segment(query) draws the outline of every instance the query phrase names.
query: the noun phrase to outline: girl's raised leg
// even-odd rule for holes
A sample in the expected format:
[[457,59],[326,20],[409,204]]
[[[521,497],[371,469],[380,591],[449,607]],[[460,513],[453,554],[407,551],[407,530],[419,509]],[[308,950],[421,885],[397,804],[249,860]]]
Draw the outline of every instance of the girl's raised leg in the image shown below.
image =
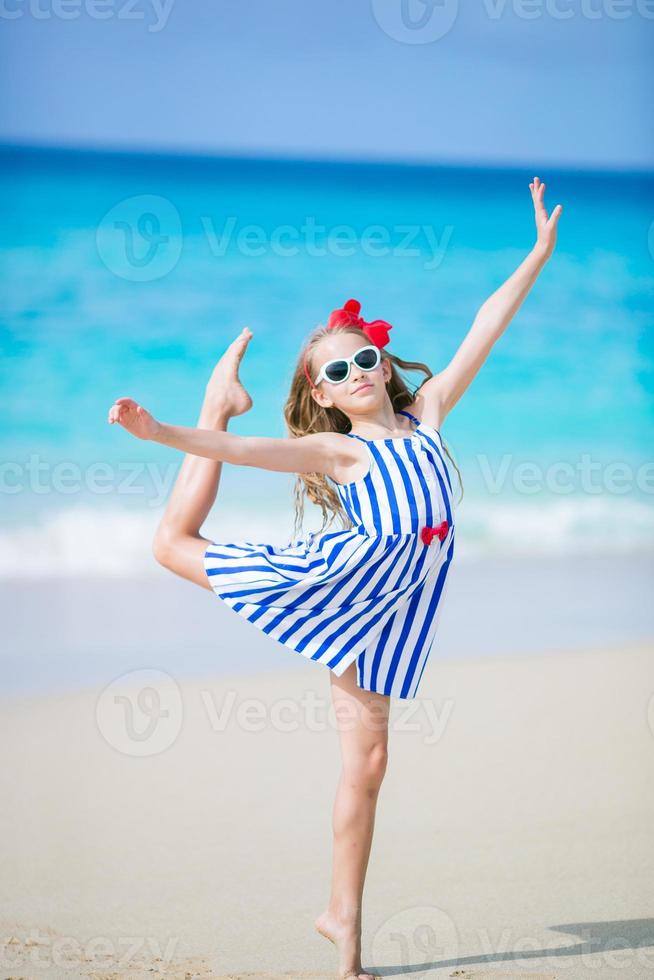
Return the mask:
[[[153,540],[153,553],[158,562],[175,573],[210,590],[204,566],[204,554],[209,543],[199,532],[216,498],[223,462],[185,453],[173,490]],[[216,365],[206,387],[204,399],[197,425],[199,428],[225,430],[230,417],[242,414],[251,408],[252,400],[238,378],[238,369],[252,334],[246,326],[231,343]]]
[[363,971],[361,964],[361,918],[363,890],[372,841],[377,800],[387,765],[388,749],[388,725],[390,697],[358,688],[356,677],[356,663],[352,663],[340,678],[330,672],[332,696],[339,731],[342,765],[333,811],[333,860],[331,894],[328,906],[315,922],[316,929],[337,946],[339,957],[338,977],[368,980],[377,975]]

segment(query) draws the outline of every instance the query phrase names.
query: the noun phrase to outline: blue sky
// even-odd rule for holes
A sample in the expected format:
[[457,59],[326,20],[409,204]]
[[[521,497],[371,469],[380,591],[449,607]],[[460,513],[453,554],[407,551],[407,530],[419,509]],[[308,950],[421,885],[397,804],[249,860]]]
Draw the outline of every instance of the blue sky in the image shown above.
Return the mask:
[[329,158],[511,164],[536,167],[651,168],[654,160],[651,94],[654,88],[654,0],[464,0],[364,0],[61,0],[0,0],[0,72],[6,97],[0,110],[0,142]]

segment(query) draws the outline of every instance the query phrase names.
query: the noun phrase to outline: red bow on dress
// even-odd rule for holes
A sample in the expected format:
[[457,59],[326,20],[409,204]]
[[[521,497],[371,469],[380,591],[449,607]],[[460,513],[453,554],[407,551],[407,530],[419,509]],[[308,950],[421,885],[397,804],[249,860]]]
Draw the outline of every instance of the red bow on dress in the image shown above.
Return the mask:
[[[391,324],[383,320],[375,320],[367,323],[359,314],[361,307],[360,302],[354,299],[349,299],[342,308],[332,311],[329,316],[326,329],[342,326],[353,326],[361,329],[374,345],[381,349],[389,342],[389,332],[392,328]],[[305,357],[303,362],[304,372],[312,386],[313,382],[309,374]]]
[[443,520],[439,525],[434,527],[430,526],[425,526],[422,528],[421,535],[423,542],[428,545],[436,535],[442,542],[447,535],[449,526],[447,520]]

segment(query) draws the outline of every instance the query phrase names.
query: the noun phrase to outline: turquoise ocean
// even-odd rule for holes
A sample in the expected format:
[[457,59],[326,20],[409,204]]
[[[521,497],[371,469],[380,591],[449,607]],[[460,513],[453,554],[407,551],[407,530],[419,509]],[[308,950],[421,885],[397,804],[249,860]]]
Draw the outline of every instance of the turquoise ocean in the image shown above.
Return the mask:
[[[407,360],[424,361],[435,374],[447,364],[471,325],[479,306],[513,271],[530,249],[535,236],[527,170],[137,155],[7,148],[0,151],[3,220],[0,224],[2,392],[5,422],[0,428],[0,574],[5,577],[148,574],[154,566],[149,541],[183,456],[175,450],[137,440],[105,420],[116,397],[133,396],[163,421],[194,426],[212,365],[244,324],[255,333],[240,373],[255,402],[251,412],[230,422],[230,431],[246,435],[286,436],[282,412],[298,350],[308,332],[348,298],[358,298],[366,319],[384,318],[393,324],[389,350]],[[470,387],[443,423],[442,435],[463,476],[464,497],[456,512],[458,556],[588,554],[654,550],[654,303],[654,175],[535,171],[547,183],[547,205],[564,204],[557,251]],[[204,527],[213,539],[287,542],[293,537],[293,475],[226,465],[217,506]],[[307,503],[304,530],[320,527],[320,512]],[[423,375],[412,372],[407,379],[416,387]]]

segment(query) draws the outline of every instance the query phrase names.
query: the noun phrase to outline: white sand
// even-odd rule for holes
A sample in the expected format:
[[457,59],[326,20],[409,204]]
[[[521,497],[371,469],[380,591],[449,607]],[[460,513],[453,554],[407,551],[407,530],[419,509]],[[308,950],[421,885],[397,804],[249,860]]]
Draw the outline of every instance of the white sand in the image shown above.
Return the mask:
[[[339,763],[337,736],[328,716],[329,686],[326,670],[303,663],[283,674],[242,675],[179,683],[153,672],[138,680],[159,694],[166,717],[159,717],[149,737],[138,737],[148,719],[136,717],[130,738],[121,690],[92,688],[78,694],[32,696],[3,704],[0,747],[2,856],[1,935],[4,941],[1,977],[25,978],[260,977],[325,978],[333,976],[334,950],[312,928],[327,898],[331,856],[331,810]],[[654,648],[642,647],[431,662],[418,702],[393,701],[389,770],[382,789],[364,904],[364,963],[391,977],[639,979],[654,975]]]

